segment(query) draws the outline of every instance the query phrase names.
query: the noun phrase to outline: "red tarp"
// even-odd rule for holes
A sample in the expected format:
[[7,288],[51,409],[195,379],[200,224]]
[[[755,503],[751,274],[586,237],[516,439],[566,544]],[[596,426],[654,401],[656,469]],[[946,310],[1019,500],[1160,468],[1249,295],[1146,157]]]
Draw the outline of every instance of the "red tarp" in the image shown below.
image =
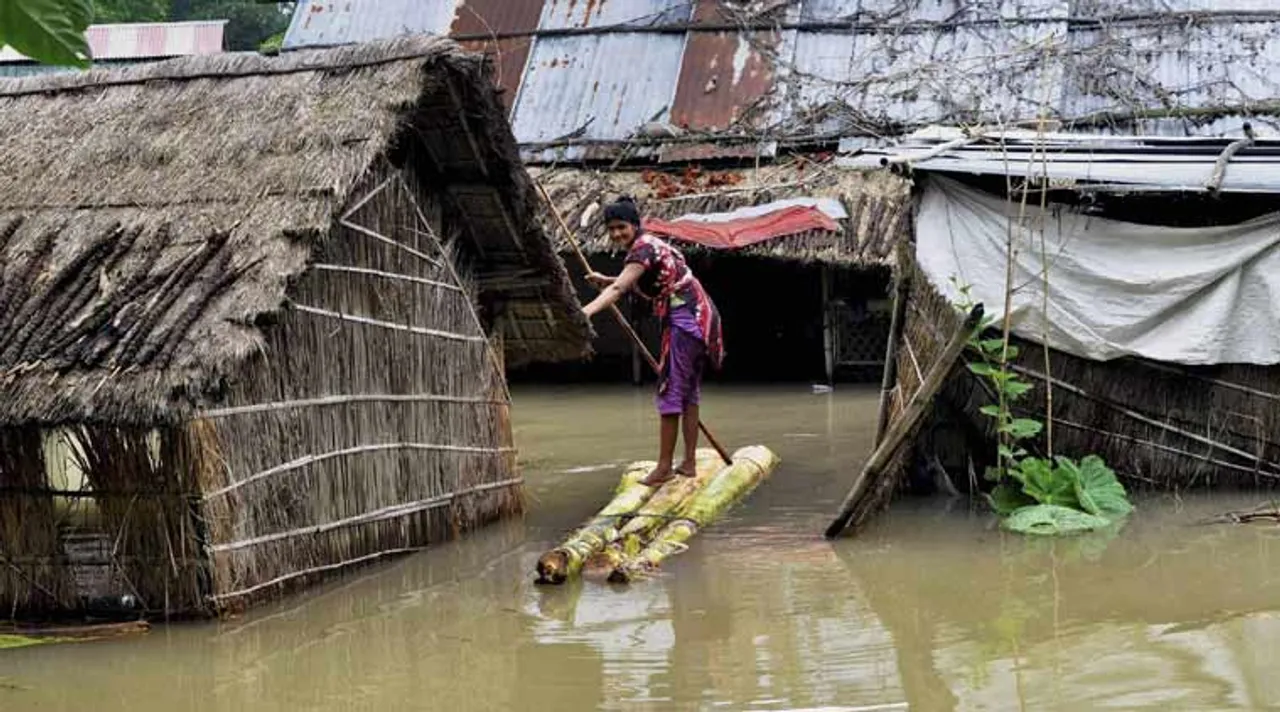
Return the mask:
[[791,206],[756,217],[747,217],[714,222],[690,220],[667,221],[655,219],[644,220],[644,228],[651,233],[698,244],[711,248],[722,249],[740,248],[768,240],[813,230],[838,231],[839,227],[835,220],[815,207],[801,206]]

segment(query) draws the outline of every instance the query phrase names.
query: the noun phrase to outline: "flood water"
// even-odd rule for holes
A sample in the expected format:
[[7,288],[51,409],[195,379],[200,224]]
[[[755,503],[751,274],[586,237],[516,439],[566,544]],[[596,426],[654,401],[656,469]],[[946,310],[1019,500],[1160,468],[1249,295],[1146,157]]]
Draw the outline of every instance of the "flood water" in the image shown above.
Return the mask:
[[1262,496],[1148,497],[1118,538],[1045,542],[999,533],[989,515],[940,499],[901,502],[859,537],[830,544],[819,536],[871,443],[875,393],[845,388],[824,396],[791,387],[710,390],[704,418],[727,444],[769,444],[784,462],[747,503],[698,538],[657,577],[622,589],[594,583],[556,588],[534,587],[531,573],[536,557],[606,501],[625,461],[653,458],[656,425],[648,392],[627,388],[517,389],[515,418],[531,507],[526,519],[489,527],[465,540],[355,574],[229,622],[164,627],[130,639],[0,651],[0,710],[321,710],[914,710],[1267,709],[1280,702],[1280,529],[1273,526],[1190,526],[1201,516],[1258,504]]

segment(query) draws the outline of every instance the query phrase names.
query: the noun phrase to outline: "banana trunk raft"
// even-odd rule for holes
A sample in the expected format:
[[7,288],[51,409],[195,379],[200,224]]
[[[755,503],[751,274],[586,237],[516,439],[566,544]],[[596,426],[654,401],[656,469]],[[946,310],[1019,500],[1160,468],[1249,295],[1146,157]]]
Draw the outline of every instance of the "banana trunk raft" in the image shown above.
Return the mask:
[[742,447],[732,456],[733,464],[724,466],[714,450],[699,450],[697,464],[698,474],[695,478],[678,477],[658,488],[647,487],[639,482],[654,466],[654,462],[637,462],[628,467],[615,491],[613,499],[594,517],[568,537],[562,544],[543,555],[537,562],[538,583],[561,584],[582,574],[585,568],[595,572],[603,572],[612,582],[630,582],[659,566],[663,561],[687,548],[687,542],[749,495],[778,465],[779,457],[765,446]]

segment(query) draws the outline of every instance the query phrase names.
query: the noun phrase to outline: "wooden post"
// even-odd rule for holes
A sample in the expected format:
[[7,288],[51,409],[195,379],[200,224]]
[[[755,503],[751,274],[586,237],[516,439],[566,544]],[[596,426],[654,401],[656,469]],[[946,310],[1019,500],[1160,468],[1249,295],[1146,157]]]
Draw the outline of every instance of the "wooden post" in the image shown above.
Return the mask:
[[839,513],[826,530],[825,535],[828,539],[838,537],[852,522],[855,512],[871,482],[879,476],[900,444],[907,438],[924,416],[930,403],[942,386],[955,363],[961,356],[970,338],[981,322],[983,309],[980,304],[975,306],[953,335],[943,351],[930,368],[921,387],[912,395],[903,413],[888,429],[883,440],[875,449],[855,479],[841,506]]
[[831,284],[830,269],[828,265],[824,263],[820,267],[821,301],[826,382],[829,386],[834,383],[835,361],[835,349],[831,308]]
[[891,318],[883,372],[876,434],[873,442],[877,447],[881,442],[889,421],[890,402],[889,395],[896,384],[897,376],[897,350],[899,341],[903,338],[905,322],[905,312],[910,294],[909,272],[911,259],[908,240],[900,239],[896,250],[897,254],[895,262],[897,268],[895,277]]

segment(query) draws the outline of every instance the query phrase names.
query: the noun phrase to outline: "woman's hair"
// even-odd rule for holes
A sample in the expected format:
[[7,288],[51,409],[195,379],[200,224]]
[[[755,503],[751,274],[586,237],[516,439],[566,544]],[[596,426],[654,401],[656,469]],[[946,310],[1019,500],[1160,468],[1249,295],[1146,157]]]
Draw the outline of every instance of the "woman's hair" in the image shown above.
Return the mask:
[[627,195],[621,195],[613,202],[605,206],[604,213],[605,222],[622,221],[627,222],[639,228],[641,224],[640,214],[634,199]]

